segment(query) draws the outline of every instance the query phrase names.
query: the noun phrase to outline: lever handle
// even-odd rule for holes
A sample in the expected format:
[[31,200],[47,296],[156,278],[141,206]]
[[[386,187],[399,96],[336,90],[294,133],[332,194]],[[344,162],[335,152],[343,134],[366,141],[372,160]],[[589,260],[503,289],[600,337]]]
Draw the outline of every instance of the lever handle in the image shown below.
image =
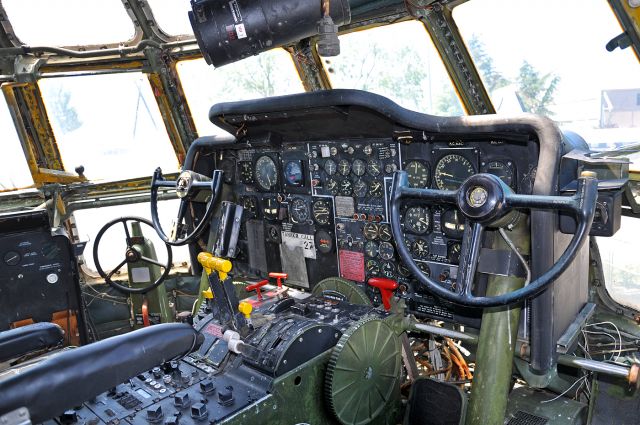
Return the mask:
[[269,281],[267,280],[263,280],[251,285],[249,285],[245,288],[247,292],[250,292],[255,290],[259,301],[263,300],[262,299],[261,288],[269,283]]
[[374,278],[376,277],[368,279],[368,285],[378,288],[380,291],[383,304],[386,311],[390,310],[390,299],[393,294],[393,291],[397,289],[398,285],[397,281],[392,279],[384,278]]

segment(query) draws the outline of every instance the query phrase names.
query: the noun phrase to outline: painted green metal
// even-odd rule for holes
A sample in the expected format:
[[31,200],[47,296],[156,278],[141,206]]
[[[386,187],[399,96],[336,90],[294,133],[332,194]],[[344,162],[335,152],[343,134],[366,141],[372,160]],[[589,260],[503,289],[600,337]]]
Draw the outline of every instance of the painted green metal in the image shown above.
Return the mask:
[[329,277],[317,283],[312,292],[313,295],[318,296],[325,294],[329,296],[333,293],[342,295],[346,301],[352,304],[365,305],[372,305],[371,301],[361,288],[349,280],[338,277]]
[[[512,382],[513,361],[521,310],[521,306],[515,306],[490,308],[484,310],[476,355],[475,375],[473,380],[471,398],[466,418],[466,425],[494,425],[503,424],[506,410],[508,397]],[[503,294],[521,288],[524,284],[524,279],[504,276],[490,276],[487,289],[487,296]],[[509,234],[510,238],[523,254],[527,254],[529,250],[529,241],[527,221],[521,218]],[[496,249],[510,249],[499,234],[495,232],[492,247]]]
[[[146,294],[149,315],[158,314],[162,323],[169,323],[174,321],[165,285],[163,284]],[[132,246],[145,257],[153,259],[157,259],[157,255],[152,242],[143,235],[139,222],[132,222],[131,227],[131,234],[133,238],[140,238],[143,242]],[[135,262],[127,265],[128,270],[129,282],[132,287],[138,287],[147,286],[150,282],[145,282],[138,284],[135,283],[133,277],[133,270],[137,268],[148,268],[151,282],[159,278],[162,274],[160,267],[144,262]],[[143,302],[143,295],[131,295],[134,310],[138,315],[141,311],[141,307]],[[135,329],[143,327],[141,323],[135,323]]]

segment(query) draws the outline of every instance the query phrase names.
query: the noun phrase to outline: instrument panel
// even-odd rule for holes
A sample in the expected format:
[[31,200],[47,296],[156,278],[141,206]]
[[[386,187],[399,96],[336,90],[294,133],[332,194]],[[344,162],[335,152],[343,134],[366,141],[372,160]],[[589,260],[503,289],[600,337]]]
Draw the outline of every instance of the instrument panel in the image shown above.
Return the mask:
[[531,193],[536,170],[537,144],[502,140],[486,140],[472,141],[447,139],[405,144],[392,138],[380,139],[351,139],[317,142],[284,143],[279,146],[225,150],[219,154],[217,167],[233,173],[224,181],[232,186],[235,199],[245,210],[239,245],[241,254],[236,260],[236,271],[249,277],[266,277],[269,272],[289,273],[288,285],[308,290],[325,277],[339,276],[359,284],[376,304],[381,302],[379,290],[366,284],[371,277],[385,277],[399,281],[398,294],[406,299],[411,311],[429,316],[454,319],[454,315],[423,291],[397,256],[396,247],[398,243],[406,244],[421,269],[450,289],[455,289],[465,224],[464,217],[454,207],[406,203],[402,209],[403,240],[394,240],[389,222],[389,197],[393,174],[399,170],[407,171],[410,187],[455,190],[471,175],[481,172],[495,174],[516,191],[522,193]]

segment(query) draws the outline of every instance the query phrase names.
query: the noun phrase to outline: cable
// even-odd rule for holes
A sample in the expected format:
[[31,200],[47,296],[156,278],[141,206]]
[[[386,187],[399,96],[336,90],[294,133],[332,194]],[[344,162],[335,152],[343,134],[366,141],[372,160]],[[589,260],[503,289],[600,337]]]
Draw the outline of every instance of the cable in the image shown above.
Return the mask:
[[589,375],[586,375],[582,377],[577,379],[572,385],[563,392],[557,396],[552,399],[543,401],[540,402],[542,403],[547,403],[552,402],[560,398],[570,391],[578,382],[582,382],[583,383],[587,380],[588,376]]
[[503,228],[499,228],[499,233],[510,248],[516,255],[521,263],[525,269],[527,277],[525,282],[523,286],[527,286],[531,280],[531,271],[526,261],[523,257],[518,250],[515,245],[508,236]]
[[[619,341],[618,349],[618,353],[615,357],[615,360],[613,357],[613,353],[611,358],[612,360],[617,361],[621,355],[622,353],[622,337],[621,333],[619,329],[613,322],[608,321],[604,321],[602,322],[593,323],[585,325],[585,328],[593,326],[610,325],[615,329],[618,335]],[[609,334],[607,334],[607,335],[611,337],[615,340],[615,338]],[[584,331],[583,329],[583,332],[592,333],[594,332]],[[607,333],[606,332],[602,332],[605,334]],[[615,351],[615,347],[614,345],[614,349]]]

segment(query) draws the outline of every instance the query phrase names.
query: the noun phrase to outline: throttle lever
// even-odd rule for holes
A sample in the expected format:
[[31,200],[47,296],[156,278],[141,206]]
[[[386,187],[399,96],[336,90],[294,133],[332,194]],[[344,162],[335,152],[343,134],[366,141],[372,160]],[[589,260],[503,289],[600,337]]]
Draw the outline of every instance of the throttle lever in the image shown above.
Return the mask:
[[383,304],[385,310],[389,311],[391,307],[390,300],[392,296],[394,291],[398,288],[398,282],[392,279],[385,278],[381,278],[373,277],[368,280],[368,283],[370,286],[378,288],[380,291]]

